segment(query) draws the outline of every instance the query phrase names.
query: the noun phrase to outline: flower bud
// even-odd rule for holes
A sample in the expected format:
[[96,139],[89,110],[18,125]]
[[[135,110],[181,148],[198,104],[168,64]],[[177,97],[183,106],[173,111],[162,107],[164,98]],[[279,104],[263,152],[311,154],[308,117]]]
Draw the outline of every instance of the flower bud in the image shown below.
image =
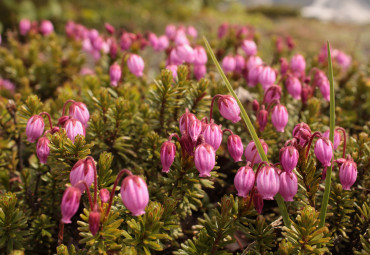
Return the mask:
[[257,112],[259,109],[259,103],[255,98],[252,103],[252,107],[254,112]]
[[235,188],[237,189],[239,198],[240,197],[247,197],[247,195],[252,189],[254,185],[255,179],[255,174],[252,168],[248,166],[244,166],[240,168],[235,176],[234,181]]
[[292,133],[293,137],[298,140],[300,145],[303,147],[307,144],[311,136],[311,130],[309,126],[305,123],[304,122],[297,124],[294,128]]
[[38,115],[34,115],[28,120],[27,124],[26,129],[27,140],[32,143],[34,142],[43,134],[45,125],[44,126],[44,121],[42,117]]
[[178,31],[177,29],[176,35],[174,39],[175,45],[189,45],[190,43],[184,30],[180,29]]
[[123,51],[124,51],[128,50],[131,46],[132,42],[132,36],[128,33],[124,32],[121,36],[120,41],[120,46]]
[[90,117],[89,112],[85,104],[81,102],[76,102],[72,103],[69,109],[69,115],[75,119],[76,119],[79,121],[86,127]]
[[104,25],[105,28],[108,33],[112,35],[115,33],[115,28],[110,24],[106,22]]
[[157,47],[157,51],[162,51],[168,48],[169,44],[169,41],[166,35],[163,35],[158,38]]
[[265,111],[265,107],[263,104],[262,107],[260,111],[258,112],[257,116],[257,120],[260,127],[260,131],[263,132],[267,124],[268,120],[268,113],[266,109]]
[[196,65],[204,65],[206,64],[208,59],[207,54],[205,50],[202,46],[198,46],[194,48],[194,51],[193,56],[194,54],[194,59],[193,63]]
[[49,140],[45,135],[38,140],[36,147],[36,152],[37,156],[39,159],[41,163],[46,164],[48,156],[49,156],[50,152],[49,144],[50,142]]
[[107,203],[109,201],[110,197],[110,193],[107,189],[103,188],[104,189],[100,189],[99,193],[99,197],[100,197],[102,203]]
[[121,68],[117,63],[115,63],[110,66],[110,82],[112,86],[117,87],[119,81],[120,81],[122,73]]
[[280,100],[282,91],[280,86],[276,85],[272,85],[266,90],[265,91],[264,96],[264,100],[266,104],[270,104],[273,100]]
[[257,66],[259,66],[263,64],[263,63],[262,59],[258,56],[250,56],[247,61],[246,63],[246,67],[249,72],[252,68],[253,68]]
[[262,68],[259,74],[258,78],[259,84],[260,82],[264,90],[267,90],[270,86],[274,84],[276,79],[276,75],[275,70],[268,66],[266,66]]
[[[339,132],[335,131],[334,132],[334,149],[335,151],[338,147],[341,141],[341,134]],[[322,136],[328,139],[329,139],[330,131],[331,130],[328,130],[322,134]]]
[[273,198],[278,192],[280,187],[280,183],[279,176],[274,167],[268,166],[263,166],[257,175],[257,189],[260,194],[261,194],[263,199],[266,200],[272,200],[275,198]]
[[339,171],[339,175],[340,181],[344,190],[350,190],[350,187],[355,183],[357,176],[357,165],[350,156],[341,166]]
[[126,177],[122,182],[121,187],[121,198],[126,208],[131,212],[133,216],[139,216],[145,213],[145,209],[149,202],[149,194],[146,182],[140,177],[135,175],[131,175]]
[[127,61],[127,64],[128,68],[135,76],[139,77],[143,76],[144,64],[144,62],[141,56],[135,54],[131,54]]
[[179,121],[179,128],[182,135],[188,134],[188,129],[191,121],[197,119],[195,115],[191,113],[190,114],[187,108],[185,112],[180,118]]
[[338,53],[335,59],[340,67],[345,71],[351,66],[351,62],[352,60],[350,56],[341,51],[338,51]]
[[192,26],[189,26],[186,31],[187,34],[193,38],[196,38],[198,34],[197,30]]
[[256,55],[257,51],[257,47],[256,43],[252,40],[244,40],[242,43],[241,47],[247,56],[251,56]]
[[100,221],[101,215],[96,209],[92,211],[91,211],[89,215],[89,229],[93,235],[97,235],[95,234],[99,231],[100,225]]
[[331,165],[331,161],[333,154],[332,144],[328,139],[324,137],[320,137],[316,142],[314,150],[314,152],[317,158],[325,168]]
[[207,72],[206,65],[194,65],[194,75],[197,80],[199,80],[204,77]]
[[283,168],[287,173],[291,173],[293,170],[297,165],[299,158],[299,153],[297,149],[293,146],[286,146],[288,147],[283,147],[280,151],[280,156],[279,154],[281,164]]
[[280,175],[280,185],[279,192],[286,202],[287,201],[293,201],[293,197],[296,195],[298,188],[298,183],[297,178],[295,173],[291,172],[292,173],[282,172]]
[[54,30],[53,23],[52,25],[51,21],[47,20],[43,20],[41,23],[39,30],[40,30],[41,34],[44,34],[42,35],[46,36],[52,33]]
[[235,58],[235,64],[236,62],[235,68],[235,72],[240,74],[241,73],[242,73],[245,68],[245,61],[244,57],[240,55],[236,55]]
[[233,96],[227,95],[222,95],[218,101],[218,103],[219,111],[224,118],[230,120],[234,123],[236,123],[241,120],[240,115],[240,109],[236,101]]
[[74,144],[75,138],[77,135],[81,135],[85,136],[85,128],[82,123],[78,120],[73,118],[70,118],[65,122],[64,127],[65,128],[67,135],[67,136]]
[[229,73],[231,73],[235,71],[236,66],[236,62],[234,57],[232,56],[226,56],[222,61],[222,65],[221,63],[222,68],[226,74]]
[[156,34],[152,33],[149,33],[148,38],[150,44],[153,49],[157,51],[158,47],[158,36],[157,38]]
[[180,45],[175,48],[176,52],[176,54],[178,57],[182,62],[191,63],[194,61],[194,51],[192,47],[190,45],[186,44],[181,44],[183,45]]
[[31,28],[31,24],[30,20],[26,19],[22,19],[19,24],[19,26],[20,34],[24,36],[27,35]]
[[168,61],[167,62],[168,64],[175,65],[180,65],[184,62],[182,58],[181,60],[180,58],[177,54],[176,50],[175,48],[171,50]]
[[241,139],[238,135],[233,134],[229,136],[227,142],[228,150],[231,156],[234,160],[234,162],[238,162],[242,160],[241,158],[243,154],[244,149],[243,146]]
[[202,131],[202,124],[200,120],[196,119],[195,119],[189,122],[188,130],[188,133],[190,136],[193,142],[196,142],[198,138]]
[[280,58],[280,71],[281,75],[285,75],[288,71],[289,70],[289,66],[288,62],[286,58]]
[[261,214],[263,209],[264,203],[264,202],[261,195],[257,192],[255,192],[253,196],[253,203],[256,210],[259,214]]
[[301,99],[302,86],[298,78],[297,78],[293,76],[289,75],[285,82],[286,87],[288,92],[293,98],[298,100]]
[[167,141],[162,144],[162,145],[160,153],[160,157],[162,165],[162,172],[168,173],[171,166],[174,160],[176,151],[176,147],[174,143],[170,141]]
[[167,37],[171,40],[173,40],[175,38],[176,34],[176,26],[171,24],[170,24],[166,26],[165,33]]
[[215,165],[215,152],[212,146],[208,144],[204,143],[197,146],[194,153],[194,162],[196,167],[200,174],[200,177],[210,177],[210,173],[214,167]]
[[226,23],[224,23],[220,25],[218,29],[218,38],[221,39],[227,34],[229,29],[229,25]]
[[222,134],[221,126],[214,123],[209,123],[211,124],[207,124],[202,134],[204,138],[205,142],[213,147],[216,152],[219,147],[220,147],[222,141],[222,137],[223,133]]
[[278,132],[284,132],[284,129],[288,122],[288,113],[286,107],[280,104],[277,104],[279,105],[274,106],[273,111],[272,109],[271,121],[274,126]]
[[301,77],[303,73],[304,74],[306,66],[306,64],[305,60],[303,56],[299,54],[295,54],[292,58],[290,62],[290,68],[294,75],[298,77]]
[[95,162],[92,157],[88,157],[84,159],[80,159],[72,168],[70,174],[70,181],[72,185],[78,187],[83,193],[86,188],[84,184],[78,182],[82,182],[82,181],[86,183],[89,188],[92,183],[93,183],[96,170]]
[[[257,149],[253,140],[247,146],[244,154],[247,162],[254,162],[254,164],[258,164],[262,162]],[[264,140],[262,139],[260,139],[263,149],[266,155],[267,155],[268,150],[268,146]]]
[[71,223],[71,219],[77,211],[78,210],[81,196],[81,192],[78,188],[74,187],[68,187],[65,191],[62,198],[61,207],[61,211],[62,217],[61,221],[66,224],[67,224]]

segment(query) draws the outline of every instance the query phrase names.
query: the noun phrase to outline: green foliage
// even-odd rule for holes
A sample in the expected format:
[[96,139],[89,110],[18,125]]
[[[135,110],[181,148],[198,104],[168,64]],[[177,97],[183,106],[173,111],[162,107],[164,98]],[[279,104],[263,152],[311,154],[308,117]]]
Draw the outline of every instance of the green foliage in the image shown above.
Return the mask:
[[353,250],[354,250],[356,255],[360,255],[369,254],[370,252],[370,209],[369,204],[365,202],[361,207],[357,205],[356,204],[357,209],[356,218],[356,227],[354,233],[360,237],[358,240],[357,238],[352,241]]

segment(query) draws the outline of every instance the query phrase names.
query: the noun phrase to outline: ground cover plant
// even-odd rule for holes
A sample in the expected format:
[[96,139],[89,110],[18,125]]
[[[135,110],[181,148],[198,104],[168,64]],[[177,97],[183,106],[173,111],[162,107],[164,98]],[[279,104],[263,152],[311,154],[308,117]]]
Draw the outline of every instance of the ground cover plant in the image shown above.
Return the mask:
[[[370,252],[369,229],[370,101],[369,68],[344,51],[324,42],[313,54],[297,50],[294,36],[260,36],[253,25],[223,23],[215,32],[203,37],[194,26],[168,24],[159,34],[149,31],[142,33],[105,23],[103,31],[72,21],[66,23],[63,32],[56,33],[52,22],[21,19],[16,29],[8,30],[0,47],[0,248],[1,254],[265,254],[366,254]],[[262,41],[273,45],[267,50],[260,45]],[[260,56],[269,54],[268,61]]]

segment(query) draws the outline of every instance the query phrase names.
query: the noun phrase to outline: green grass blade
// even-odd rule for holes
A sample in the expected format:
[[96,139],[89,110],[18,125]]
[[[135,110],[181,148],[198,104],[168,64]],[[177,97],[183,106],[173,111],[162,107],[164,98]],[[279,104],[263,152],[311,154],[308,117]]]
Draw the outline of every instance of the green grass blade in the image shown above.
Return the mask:
[[[329,42],[327,42],[328,58],[328,72],[330,84],[330,133],[329,138],[333,145],[334,144],[334,140],[335,118],[335,99],[334,84],[333,73]],[[327,171],[325,183],[325,189],[322,201],[321,209],[320,214],[320,220],[319,227],[323,227],[325,223],[325,221],[330,192],[331,182],[331,177],[333,165],[333,157],[332,160],[331,165],[327,170]]]
[[[222,69],[213,52],[206,38],[203,37],[207,50],[211,57],[218,70],[218,71],[226,85],[229,91],[236,100],[239,106],[241,113],[242,118],[244,121],[253,140],[257,148],[259,154],[262,160],[268,162],[268,159],[264,151],[261,143],[251,121],[242,104],[238,98],[226,76]],[[285,226],[290,227],[290,221],[288,213],[283,199],[281,195],[277,194],[274,199],[277,201]]]

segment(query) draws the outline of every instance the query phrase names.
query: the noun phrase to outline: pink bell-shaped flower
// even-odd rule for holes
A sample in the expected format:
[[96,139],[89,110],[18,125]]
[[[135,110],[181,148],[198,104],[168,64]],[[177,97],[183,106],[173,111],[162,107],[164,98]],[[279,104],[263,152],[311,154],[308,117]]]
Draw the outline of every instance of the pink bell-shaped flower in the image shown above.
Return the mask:
[[264,96],[264,100],[267,105],[271,103],[274,100],[280,100],[282,91],[280,86],[276,85],[272,85],[265,91]]
[[296,195],[298,188],[298,183],[296,174],[293,172],[289,173],[285,172],[282,172],[280,175],[280,185],[279,192],[286,202],[287,201],[293,201],[293,197]]
[[241,139],[238,135],[233,134],[228,137],[227,142],[228,150],[231,156],[234,160],[234,162],[238,162],[242,160],[242,158],[241,160],[244,150],[243,145]]
[[196,119],[195,119],[189,122],[188,130],[188,133],[190,136],[193,142],[196,142],[198,138],[202,131],[202,124],[200,120]]
[[176,54],[178,57],[182,62],[191,63],[194,61],[194,51],[192,47],[190,45],[186,44],[181,44],[183,45],[180,45],[175,48],[176,52]]
[[325,168],[331,165],[331,161],[333,154],[333,150],[331,141],[328,139],[324,137],[320,137],[316,142],[314,150],[314,152],[317,158]]
[[167,60],[168,64],[175,65],[181,65],[184,61],[184,60],[180,58],[177,54],[176,50],[175,48],[171,50],[168,61]]
[[266,106],[262,105],[261,110],[258,112],[257,116],[257,120],[260,127],[260,131],[263,132],[267,124],[268,120],[268,113],[266,109],[265,111],[265,107]]
[[27,35],[31,28],[31,21],[27,19],[22,19],[19,24],[19,28],[20,34],[24,36]]
[[190,122],[196,119],[197,119],[195,115],[189,112],[187,108],[185,112],[180,118],[179,121],[179,128],[182,135],[188,134],[188,129],[190,125]]
[[305,60],[303,56],[299,54],[295,54],[292,58],[290,62],[290,68],[293,73],[294,74],[298,77],[299,77],[305,72],[306,64]]
[[257,189],[260,194],[261,194],[263,199],[266,200],[272,200],[275,198],[273,198],[278,192],[280,187],[280,183],[279,176],[277,172],[274,167],[270,166],[263,166],[257,175]]
[[204,65],[206,64],[208,59],[207,54],[205,50],[202,46],[198,46],[194,48],[193,56],[194,54],[194,59],[193,63],[196,65]]
[[54,31],[54,28],[52,22],[48,20],[43,20],[41,23],[40,27],[39,29],[42,35],[46,36],[50,34]]
[[234,185],[238,192],[238,196],[243,197],[247,197],[247,195],[252,189],[254,185],[255,179],[255,174],[252,168],[248,166],[244,166],[240,168],[235,176],[234,181]]
[[268,66],[264,66],[266,67],[263,67],[259,74],[258,78],[259,84],[260,82],[264,90],[267,90],[270,86],[274,84],[276,79],[276,75],[275,70]]
[[109,201],[110,197],[110,193],[107,189],[103,188],[104,189],[100,189],[99,193],[99,197],[100,197],[102,203],[107,203]]
[[166,26],[165,33],[167,37],[171,40],[173,40],[175,38],[176,34],[176,26],[171,24],[170,24]]
[[110,82],[113,87],[117,87],[119,81],[120,81],[122,73],[121,68],[117,63],[115,63],[110,66],[109,75],[110,73]]
[[235,64],[236,62],[235,68],[235,72],[240,74],[241,73],[244,71],[245,67],[245,61],[244,57],[240,55],[236,55],[235,58]]
[[[341,134],[339,132],[335,131],[334,132],[334,149],[335,151],[338,147],[341,141]],[[328,139],[329,139],[330,131],[331,130],[328,130],[322,134],[322,136]]]
[[70,118],[65,122],[64,127],[65,128],[67,135],[67,136],[74,144],[75,138],[77,135],[81,135],[85,136],[85,128],[82,123],[78,120],[73,118]]
[[280,162],[283,168],[287,173],[291,173],[293,170],[297,165],[299,158],[299,153],[297,149],[293,146],[286,146],[288,147],[283,147],[280,151],[280,156],[279,154],[280,160]]
[[39,139],[36,146],[36,152],[37,156],[39,159],[41,163],[45,164],[47,163],[47,159],[50,153],[49,143],[50,143],[49,139],[45,136],[44,136],[40,138]]
[[45,125],[42,117],[38,115],[33,115],[28,121],[26,126],[26,130],[27,140],[32,143],[34,142],[43,134]]
[[226,74],[229,73],[231,73],[235,71],[236,63],[235,58],[232,56],[225,56],[227,57],[223,57],[225,58],[223,59],[221,64],[222,68]]
[[199,80],[204,77],[207,72],[206,65],[194,65],[194,75],[197,80]]
[[193,38],[196,38],[198,36],[198,32],[197,31],[193,26],[189,26],[186,31],[187,34]]
[[350,187],[355,183],[357,176],[357,165],[350,156],[349,156],[341,166],[339,171],[339,175],[340,181],[344,190],[350,190]]
[[259,80],[260,73],[261,73],[264,67],[262,65],[258,65],[253,67],[248,71],[247,83],[249,87],[254,87],[258,84]]
[[84,181],[87,185],[88,187],[93,183],[96,170],[95,162],[93,158],[92,157],[88,157],[84,159],[80,159],[72,168],[70,174],[70,181],[72,185],[78,187],[81,191],[82,193],[86,188],[84,184],[78,182]]
[[131,46],[132,42],[132,36],[128,33],[124,32],[121,36],[120,41],[120,46],[123,51],[124,51],[128,50]]
[[69,108],[69,115],[75,119],[76,119],[79,121],[86,127],[88,122],[90,118],[89,112],[86,105],[84,103],[80,102],[73,102]]
[[140,177],[135,175],[128,176],[122,181],[120,193],[121,193],[121,198],[126,208],[131,212],[133,216],[139,216],[145,213],[145,209],[149,202],[149,194],[146,182]]
[[208,144],[204,143],[197,146],[194,153],[194,162],[196,167],[200,174],[199,176],[202,177],[210,177],[210,173],[214,167],[215,165],[215,152],[212,146]]
[[139,77],[143,76],[144,64],[144,60],[140,56],[135,54],[131,54],[128,59],[127,62],[128,69],[136,76]]
[[249,72],[252,68],[253,68],[257,66],[259,66],[263,64],[263,63],[262,59],[258,56],[250,56],[247,61],[246,63],[246,67]]
[[257,47],[256,43],[252,40],[244,40],[241,45],[241,47],[247,56],[252,56],[257,54]]
[[278,132],[284,132],[285,126],[287,125],[288,121],[288,113],[286,107],[280,104],[277,104],[273,109],[272,111],[271,120],[272,123]]
[[158,51],[162,51],[168,48],[169,44],[169,41],[166,35],[161,35],[163,36],[158,37],[157,50]]
[[98,211],[96,207],[94,210],[90,212],[88,221],[89,223],[89,229],[93,235],[96,235],[99,230],[100,226],[100,221],[101,215],[99,211]]
[[236,123],[240,121],[240,109],[236,101],[233,96],[227,95],[222,95],[218,101],[218,103],[219,111],[224,118],[230,120],[234,123]]
[[292,133],[293,137],[298,140],[300,145],[303,147],[307,144],[311,136],[311,130],[309,126],[305,123],[304,122],[297,124],[294,128]]
[[71,223],[71,219],[77,211],[79,207],[81,195],[81,190],[75,187],[68,187],[65,191],[62,198],[61,207],[61,211],[62,217],[61,221],[66,224],[67,224]]
[[298,78],[297,78],[293,76],[289,75],[286,80],[285,83],[286,87],[288,92],[293,98],[298,100],[301,99],[302,87],[301,83]]
[[222,140],[222,131],[220,125],[218,125],[214,123],[209,123],[211,124],[207,124],[202,134],[204,138],[205,142],[213,147],[216,152],[219,147],[220,147]]
[[167,141],[162,144],[162,145],[160,153],[160,157],[162,165],[162,172],[168,173],[171,166],[174,160],[176,151],[176,147],[174,143],[170,141]]
[[[244,154],[247,162],[254,162],[254,164],[258,164],[262,162],[262,161],[258,153],[258,151],[253,140],[247,146]],[[268,146],[264,140],[262,139],[260,139],[263,149],[266,155],[267,155],[268,150]]]

